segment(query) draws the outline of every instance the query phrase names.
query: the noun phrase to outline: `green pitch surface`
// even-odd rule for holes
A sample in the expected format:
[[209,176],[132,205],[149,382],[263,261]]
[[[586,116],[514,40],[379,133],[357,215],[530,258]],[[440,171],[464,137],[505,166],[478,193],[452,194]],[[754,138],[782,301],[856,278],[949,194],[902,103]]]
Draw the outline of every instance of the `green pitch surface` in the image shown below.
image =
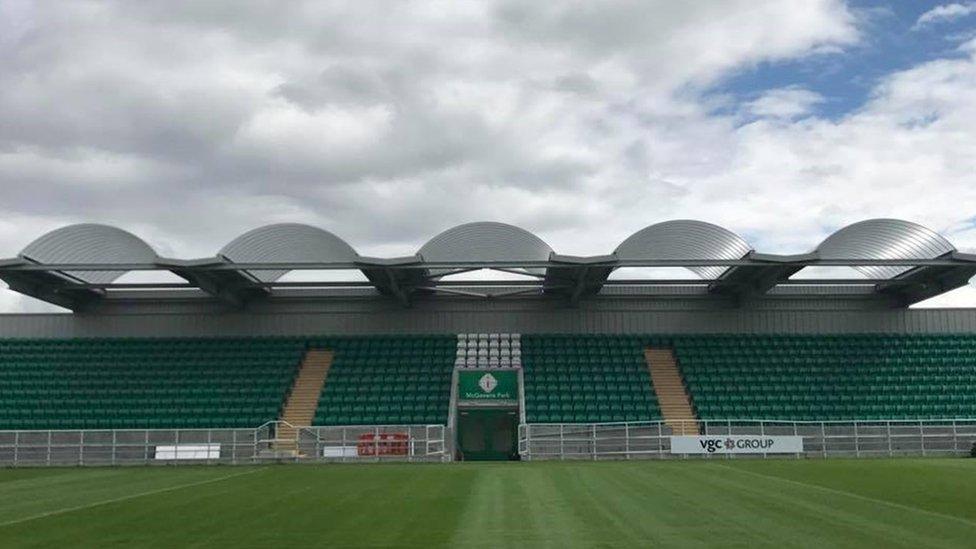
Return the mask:
[[361,465],[0,470],[0,546],[7,547],[424,547],[647,547],[652,546],[779,547],[976,547],[976,460],[924,460],[796,461],[711,461],[455,464],[433,465]]

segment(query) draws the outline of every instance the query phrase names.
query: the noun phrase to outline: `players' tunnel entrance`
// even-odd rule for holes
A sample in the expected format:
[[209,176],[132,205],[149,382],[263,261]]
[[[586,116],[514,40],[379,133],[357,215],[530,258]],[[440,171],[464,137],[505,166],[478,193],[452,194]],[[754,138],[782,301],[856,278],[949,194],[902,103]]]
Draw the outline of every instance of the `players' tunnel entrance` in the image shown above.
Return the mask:
[[456,416],[455,423],[457,459],[466,460],[518,460],[518,430],[520,403],[520,370],[513,368],[465,368],[456,370]]
[[469,409],[459,410],[458,421],[458,448],[461,459],[478,461],[491,460],[510,460],[517,459],[517,435],[518,415],[516,410],[506,409]]

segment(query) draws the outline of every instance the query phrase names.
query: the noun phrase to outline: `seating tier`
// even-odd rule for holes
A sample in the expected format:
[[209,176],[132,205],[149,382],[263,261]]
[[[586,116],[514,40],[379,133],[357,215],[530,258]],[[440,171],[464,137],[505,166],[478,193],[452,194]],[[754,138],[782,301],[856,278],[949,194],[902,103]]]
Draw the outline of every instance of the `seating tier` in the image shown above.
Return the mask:
[[434,424],[446,424],[450,400],[451,382],[457,347],[455,336],[401,336],[389,337],[334,338],[313,341],[311,345],[334,349],[335,356],[320,398],[313,425]]
[[699,416],[704,419],[746,418],[826,421],[830,420],[933,419],[976,417],[976,335],[803,335],[717,336],[682,336],[673,338],[674,349]]
[[305,344],[299,339],[253,338],[185,339],[138,339],[0,340],[0,429],[64,429],[254,427],[276,419],[304,352]]
[[643,338],[635,336],[575,335],[522,335],[522,367],[524,372],[526,416],[529,422],[554,423],[653,421],[662,419],[643,353]]

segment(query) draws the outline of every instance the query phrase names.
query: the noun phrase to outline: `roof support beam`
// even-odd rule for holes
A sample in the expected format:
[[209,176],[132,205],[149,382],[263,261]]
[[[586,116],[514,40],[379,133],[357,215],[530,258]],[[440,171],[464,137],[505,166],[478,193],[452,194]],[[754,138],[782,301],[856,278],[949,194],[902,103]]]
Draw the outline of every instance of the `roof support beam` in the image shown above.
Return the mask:
[[101,299],[105,294],[105,290],[85,287],[83,282],[67,273],[50,271],[27,271],[9,270],[10,267],[34,264],[27,259],[18,258],[0,261],[0,279],[7,283],[9,289],[34,298],[77,312],[83,311]]
[[589,257],[567,256],[552,254],[550,260],[551,266],[546,269],[544,284],[548,293],[556,293],[565,294],[572,306],[576,307],[584,296],[597,294],[603,287],[617,262],[615,256],[601,256]]
[[412,294],[430,281],[429,271],[423,267],[421,259],[416,256],[403,257],[391,259],[369,258],[363,257],[357,262],[357,266],[380,293],[396,298],[399,303],[405,307],[412,307]]
[[404,307],[410,307],[411,303],[410,297],[400,285],[398,280],[393,271],[387,268],[383,270],[387,274],[387,279],[389,283],[389,287],[392,293]]
[[234,270],[214,269],[218,265],[222,266],[226,264],[225,260],[217,259],[207,260],[182,261],[176,260],[166,260],[160,264],[167,266],[171,272],[186,280],[206,293],[224,303],[234,308],[241,309],[245,307],[248,301],[270,295],[270,290],[248,275],[246,271],[240,270]]
[[575,307],[579,305],[580,298],[586,288],[586,280],[589,269],[589,266],[582,266],[579,270],[575,287],[574,287],[570,297],[570,304]]
[[798,256],[781,256],[751,252],[742,259],[749,259],[751,264],[747,266],[735,266],[728,269],[716,280],[709,285],[709,291],[713,293],[733,296],[738,299],[743,299],[763,295],[780,283],[786,281],[794,274],[803,268],[803,263],[817,260],[816,254],[806,254]]
[[0,277],[6,282],[10,290],[77,312],[82,312],[104,297],[104,291],[82,288],[72,288],[72,284],[58,281],[56,277],[34,272],[34,276],[25,276],[3,272]]
[[876,290],[880,293],[892,295],[897,298],[901,306],[908,306],[956,289],[966,285],[976,274],[976,255],[954,252],[949,256],[961,263],[957,266],[951,267],[919,267],[908,271],[888,281],[882,282],[876,285]]

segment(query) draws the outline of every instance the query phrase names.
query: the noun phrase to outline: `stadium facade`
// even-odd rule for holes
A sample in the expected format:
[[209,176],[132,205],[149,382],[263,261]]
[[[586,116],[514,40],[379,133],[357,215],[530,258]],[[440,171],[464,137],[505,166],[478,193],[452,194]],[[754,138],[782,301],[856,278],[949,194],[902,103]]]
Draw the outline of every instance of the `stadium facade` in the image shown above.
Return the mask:
[[[380,456],[380,437],[398,457],[407,444],[441,445],[438,455],[494,457],[592,455],[661,455],[671,448],[670,436],[735,436],[769,435],[769,430],[816,438],[795,454],[828,453],[828,422],[839,422],[841,443],[893,451],[891,422],[917,422],[901,441],[909,451],[939,448],[958,453],[976,436],[971,420],[976,414],[976,309],[912,309],[908,306],[966,285],[976,273],[976,256],[962,253],[936,232],[906,221],[876,218],[839,229],[807,254],[781,255],[759,252],[732,231],[702,221],[680,220],[653,224],[624,240],[607,255],[583,257],[560,254],[532,233],[503,223],[472,223],[443,231],[409,257],[365,258],[337,235],[303,224],[262,226],[233,240],[212,257],[189,260],[163,257],[139,237],[115,227],[90,224],[68,226],[39,237],[13,258],[0,261],[0,277],[12,290],[73,310],[71,314],[0,314],[0,368],[9,383],[0,398],[0,461],[15,450],[24,456],[23,436],[55,430],[116,430],[235,428],[264,421],[264,433],[234,433],[248,440],[296,438],[292,453],[345,458],[361,424],[372,425],[372,457]],[[515,375],[513,398],[463,397],[464,371],[490,374],[467,382],[491,394]],[[135,271],[168,272],[168,282],[126,282],[122,275]],[[847,278],[803,276],[802,269],[851,266]],[[888,430],[867,441],[858,421],[885,422]],[[456,275],[484,269],[507,274],[504,278],[461,280]],[[88,420],[56,414],[61,398]],[[396,385],[405,402],[367,389]],[[94,392],[118,390],[118,405],[93,396]],[[161,366],[162,379],[138,368],[141,361]],[[341,444],[322,443],[337,433],[312,430],[342,427]],[[332,272],[357,272],[356,280],[337,280]],[[80,380],[76,385],[56,379],[68,370]],[[209,388],[232,395],[223,400],[203,395]],[[101,373],[84,372],[90,352]],[[249,381],[223,386],[219,380],[229,376]],[[661,277],[682,268],[695,276]],[[504,450],[489,452],[495,434]],[[306,271],[307,277],[285,277],[291,271]],[[253,365],[238,372],[236,361]],[[463,441],[478,432],[486,439]]]

